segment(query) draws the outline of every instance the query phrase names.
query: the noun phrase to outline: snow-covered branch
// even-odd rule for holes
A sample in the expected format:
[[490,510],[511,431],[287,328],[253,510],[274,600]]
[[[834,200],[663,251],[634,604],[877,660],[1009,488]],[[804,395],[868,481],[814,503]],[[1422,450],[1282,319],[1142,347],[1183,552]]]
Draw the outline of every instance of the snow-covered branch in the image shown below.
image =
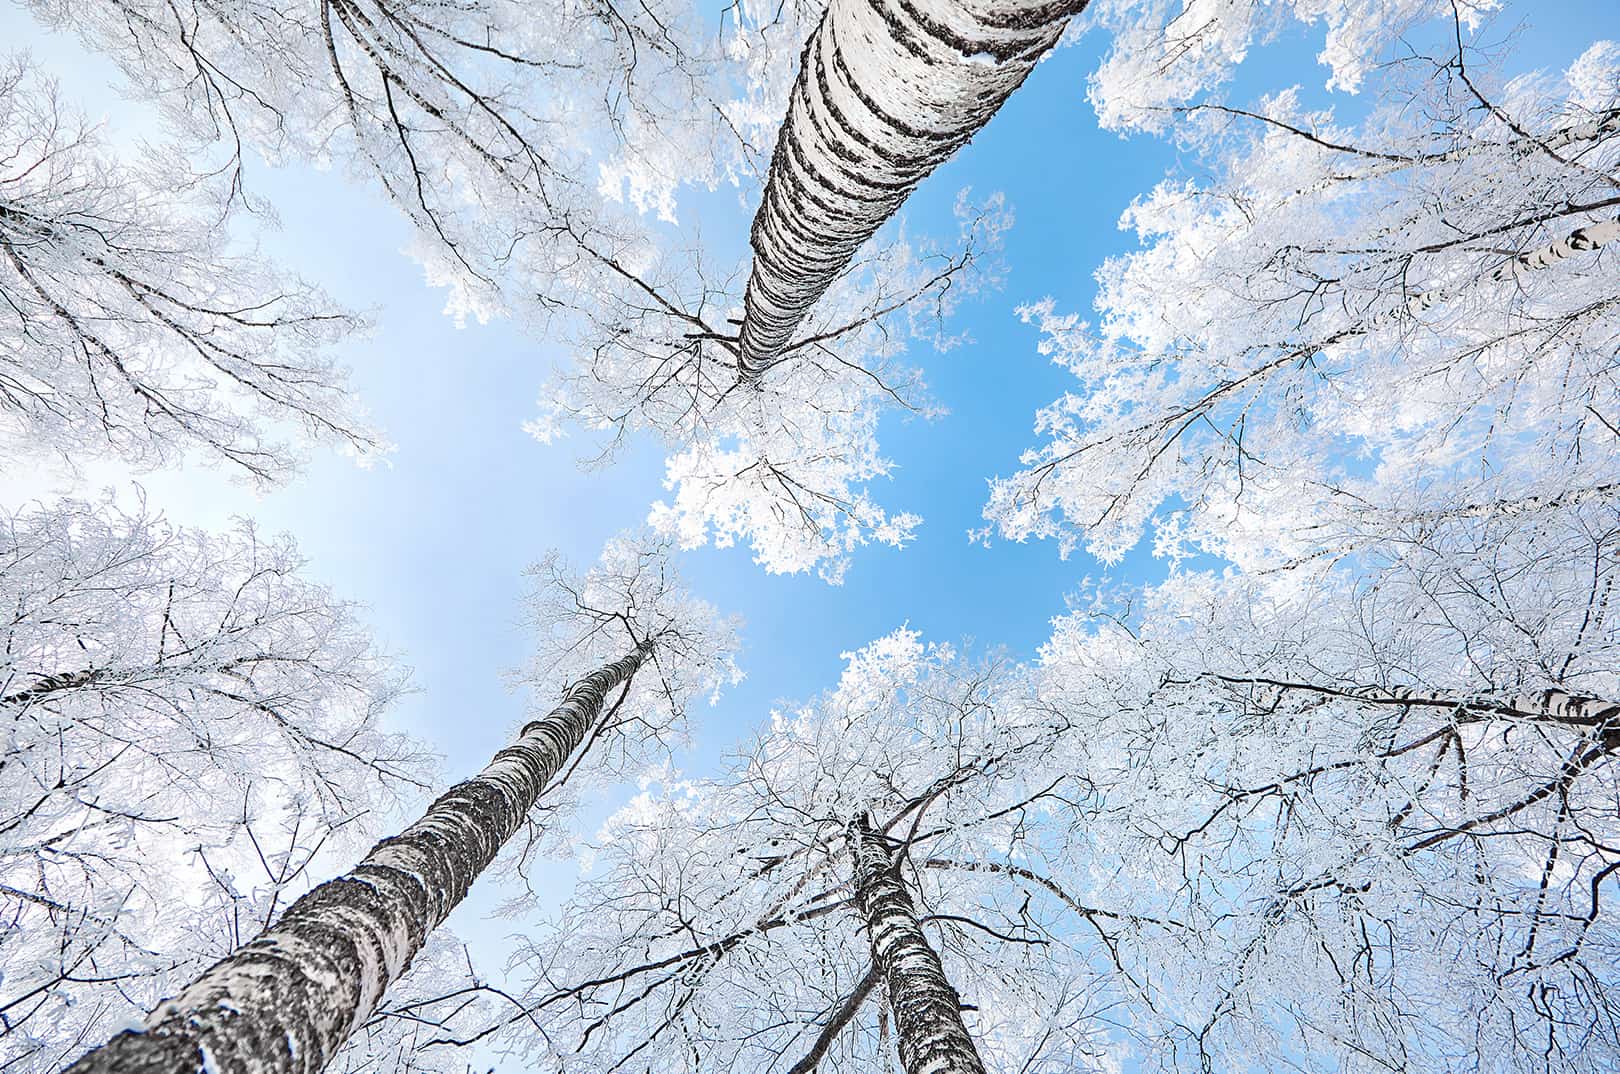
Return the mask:
[[0,450],[12,458],[54,459],[75,465],[102,455],[144,468],[177,463],[188,451],[230,466],[260,483],[286,479],[300,453],[282,440],[291,425],[304,440],[334,443],[366,459],[384,447],[354,404],[331,350],[360,327],[360,319],[335,307],[318,291],[228,242],[228,218],[202,196],[173,152],[117,161],[95,131],[61,105],[51,84],[18,60],[0,60]]

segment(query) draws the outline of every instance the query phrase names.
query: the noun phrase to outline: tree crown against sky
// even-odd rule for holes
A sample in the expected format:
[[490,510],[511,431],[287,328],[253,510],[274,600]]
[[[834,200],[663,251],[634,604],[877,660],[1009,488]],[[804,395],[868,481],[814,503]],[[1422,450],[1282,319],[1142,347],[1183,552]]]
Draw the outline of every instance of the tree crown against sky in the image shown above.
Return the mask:
[[[1372,583],[1334,574],[1276,579],[1186,575],[1148,594],[1138,620],[1060,623],[1043,659],[1057,707],[1107,714],[1077,742],[1076,766],[1104,788],[1085,834],[1121,862],[1126,889],[1156,895],[1159,915],[1189,924],[1179,944],[1149,948],[1141,965],[1143,1046],[1170,1070],[1252,1062],[1254,1056],[1291,1055],[1308,1069],[1537,1069],[1551,1056],[1561,1069],[1600,1069],[1614,1060],[1607,982],[1612,978],[1613,923],[1593,894],[1608,878],[1606,801],[1614,794],[1613,736],[1604,720],[1560,722],[1533,689],[1521,694],[1482,685],[1472,659],[1489,646],[1498,624],[1420,562]],[[1606,692],[1596,708],[1612,710],[1613,680],[1603,662],[1612,637],[1580,645],[1591,669],[1572,678]],[[1538,597],[1528,589],[1503,602],[1507,616]],[[1580,624],[1578,604],[1548,631]]]
[[222,150],[217,166],[228,198],[254,198],[242,169],[244,153],[335,164],[380,187],[423,229],[429,259],[472,287],[495,285],[514,244],[545,239],[543,227],[559,223],[596,184],[596,169],[582,163],[593,148],[624,146],[625,158],[603,160],[609,184],[616,176],[642,204],[667,205],[670,186],[692,175],[710,155],[701,151],[725,119],[715,112],[725,101],[708,99],[719,40],[679,5],[560,5],[540,20],[524,5],[498,0],[451,7],[360,3],[185,5],[46,1],[31,6],[48,23],[69,30],[116,62],[137,91],[154,101],[195,146]]
[[109,506],[68,500],[5,516],[0,575],[6,613],[0,661],[0,706],[6,717],[6,747],[0,777],[5,838],[1,854],[8,927],[0,938],[6,1059],[29,1067],[56,1068],[260,929],[295,895],[366,843],[399,803],[426,791],[434,775],[420,744],[382,727],[381,712],[406,684],[402,668],[374,647],[349,606],[298,576],[300,563],[290,540],[264,540],[246,523],[233,533],[211,535],[170,525],[150,511],[126,515]]
[[120,156],[60,95],[52,81],[19,57],[0,59],[0,284],[5,309],[0,318],[0,447],[10,458],[75,466],[105,456],[143,470],[178,464],[190,452],[261,485],[285,480],[297,466],[306,442],[334,444],[366,461],[387,448],[352,398],[333,351],[364,325],[361,318],[336,306],[317,289],[246,251],[230,234],[230,219],[173,146]]
[[[909,847],[926,848],[937,868],[923,868],[918,848],[905,882],[916,885],[923,918],[941,928],[947,972],[979,1012],[968,1017],[993,1068],[1033,1061],[1038,1070],[1095,1052],[1084,1015],[1095,1013],[1084,960],[1054,950],[1041,930],[1053,907],[1041,904],[1017,924],[1018,893],[965,866],[959,878],[945,858],[962,864],[1013,856],[1023,830],[1013,810],[997,815],[1001,804],[1039,801],[1044,770],[1025,764],[1049,744],[1054,715],[1027,700],[1027,673],[1005,658],[966,658],[951,647],[924,646],[915,632],[901,630],[853,654],[840,687],[823,697],[782,711],[719,780],[689,780],[669,770],[605,824],[591,858],[591,873],[553,926],[529,935],[514,965],[516,992],[468,1016],[454,1001],[415,1012],[424,1017],[445,1016],[439,1042],[427,1050],[454,1048],[459,1041],[492,1040],[538,1063],[596,1070],[632,1061],[682,1069],[787,1069],[805,1057],[825,1019],[855,989],[871,964],[849,893],[851,867],[846,832],[853,817],[869,809],[889,835]],[[868,1069],[889,1062],[890,1038],[876,1005],[858,1012],[847,1033],[829,1042],[828,1069]],[[992,900],[988,936],[957,914],[981,913],[980,898]],[[1009,958],[999,939],[1009,928],[1016,935]]]
[[[496,1023],[445,1016],[450,1037],[550,1026],[559,1063],[660,1054],[672,1065],[798,1063],[861,992],[867,948],[846,903],[848,816],[870,808],[898,842],[903,870],[966,998],[987,1057],[1015,1065],[1034,1055],[1060,1069],[1128,1049],[1176,1070],[1285,1052],[1323,1065],[1532,1067],[1550,1052],[1574,1067],[1613,1065],[1606,1000],[1613,933],[1599,897],[1611,872],[1611,776],[1613,507],[1599,430],[1572,414],[1582,402],[1600,425],[1607,413],[1602,320],[1582,321],[1565,300],[1602,297],[1602,245],[1537,221],[1499,251],[1475,235],[1452,265],[1408,286],[1381,259],[1453,255],[1396,204],[1415,190],[1438,198],[1441,226],[1476,211],[1518,221],[1489,178],[1525,174],[1583,215],[1611,167],[1601,100],[1615,95],[1602,48],[1588,50],[1563,82],[1493,82],[1469,56],[1410,91],[1441,132],[1401,126],[1401,70],[1350,67],[1344,43],[1374,23],[1359,6],[1331,42],[1344,72],[1387,104],[1339,127],[1291,94],[1234,113],[1222,99],[1200,99],[1175,121],[1227,200],[1263,209],[1256,219],[1177,212],[1168,185],[1141,203],[1173,243],[1235,232],[1215,281],[1156,276],[1150,255],[1110,303],[1144,335],[1160,318],[1221,312],[1262,324],[1274,295],[1222,286],[1265,275],[1291,228],[1310,240],[1277,261],[1292,297],[1303,272],[1335,298],[1303,319],[1361,318],[1354,346],[1280,395],[1298,425],[1299,394],[1373,382],[1389,371],[1390,324],[1431,328],[1438,368],[1481,376],[1520,361],[1506,425],[1466,418],[1423,438],[1465,403],[1438,391],[1421,400],[1451,411],[1396,423],[1385,450],[1420,443],[1432,488],[1408,465],[1377,481],[1281,420],[1233,448],[1244,514],[1222,513],[1221,452],[1176,454],[1187,512],[1158,531],[1180,572],[1171,583],[1060,621],[1039,666],[963,659],[903,631],[858,654],[842,686],[773,728],[731,773],[642,798],[605,829],[613,838],[559,933],[543,929],[523,968],[540,987],[495,998]],[[567,287],[605,278],[615,292],[580,338],[629,339],[695,384],[726,347],[684,314],[723,300],[676,254],[651,259],[664,234],[594,216],[568,236]],[[671,609],[641,596],[651,560],[627,545],[536,617],[551,650],[606,659],[658,626],[609,609],[635,602],[659,625]],[[645,690],[588,758],[620,777],[667,751],[674,695],[733,678],[729,627],[695,604],[702,627],[680,630],[695,666],[631,684]],[[825,403],[816,378],[872,378],[839,365],[835,349],[793,389],[703,429],[712,450]],[[773,525],[774,567],[837,566],[853,541],[792,517],[726,525],[738,538]],[[1208,86],[1270,29],[1271,8],[1192,5],[1187,14],[1219,16],[1196,86]],[[829,1064],[876,1062],[893,1041],[878,992],[827,1040]],[[856,323],[885,286],[900,296],[915,255],[884,242],[849,293]],[[445,1005],[403,995],[367,1030],[436,1037]],[[1523,289],[1504,337],[1481,342],[1455,308],[1481,309],[1507,283]],[[1341,190],[1327,212],[1294,207],[1286,190],[1296,154]],[[667,393],[655,421],[601,404],[612,428],[670,428],[680,444],[693,415]],[[1198,364],[1178,352],[1147,359],[1171,396]],[[788,445],[849,452],[849,432],[826,420]],[[1392,166],[1340,174],[1330,134]],[[1223,577],[1189,574],[1187,552],[1217,552],[1246,570]],[[1595,123],[1565,128],[1527,122],[1579,98]],[[1382,5],[1380,34],[1405,29],[1427,6]],[[690,507],[694,520],[772,501],[745,495]],[[1340,249],[1330,241],[1366,216],[1387,233]],[[630,352],[607,388],[642,400]],[[528,676],[549,687],[570,675],[542,659]],[[887,363],[892,343],[875,323],[860,334]],[[1575,370],[1568,394],[1548,391],[1558,359]],[[1280,493],[1252,471],[1251,450],[1282,476]],[[1116,461],[1089,476],[1127,482],[1134,470]],[[1093,524],[1078,511],[1058,527],[1082,539]],[[772,838],[804,849],[776,866]],[[579,988],[581,972],[633,973]],[[581,244],[613,234],[606,260]],[[848,482],[813,451],[814,472]],[[668,949],[673,964],[628,963]],[[1361,307],[1344,295],[1391,299]]]
[[1392,566],[1373,580],[1331,565],[1271,576],[1185,573],[1140,595],[1134,608],[1109,598],[1060,620],[1035,665],[968,656],[903,629],[852,654],[839,687],[808,703],[784,706],[717,778],[664,772],[598,832],[588,874],[557,920],[533,932],[515,970],[525,987],[472,1011],[455,997],[411,1011],[441,1025],[427,1054],[490,1041],[534,1062],[596,1070],[638,1060],[681,1069],[794,1069],[814,1054],[831,1070],[881,1064],[893,1042],[851,900],[846,818],[869,809],[892,840],[990,1068],[1070,1069],[1077,1063],[1133,1061],[1168,1070],[1245,1066],[1261,1056],[1295,1055],[1307,1069],[1532,1070],[1550,1050],[1565,1069],[1604,1070],[1620,1045],[1610,1031],[1615,927],[1600,893],[1619,863],[1609,848],[1616,769],[1614,630],[1588,628],[1590,534],[1570,534],[1569,573],[1521,569],[1561,545],[1546,530],[1499,532],[1474,546],[1385,549]]
[[1098,0],[1089,5],[1081,29],[1097,28],[1108,35],[1107,53],[1090,80],[1088,96],[1102,125],[1110,129],[1172,132],[1179,108],[1222,94],[1249,55],[1265,45],[1296,32],[1302,23],[1322,30],[1322,44],[1315,61],[1328,72],[1327,88],[1356,93],[1405,34],[1421,34],[1438,19],[1453,19],[1471,33],[1486,25],[1503,7],[1501,0],[1354,0],[1336,3],[1306,0],[1270,3],[1259,0],[1151,0],[1145,4],[1121,0]]
[[998,237],[1011,218],[993,198],[965,208],[961,236],[894,242],[894,231],[873,245],[796,338],[780,373],[746,391],[738,382],[736,315],[748,264],[737,257],[745,227],[679,228],[676,206],[724,182],[755,198],[806,37],[821,13],[792,5],[736,4],[718,26],[682,9],[567,7],[542,26],[520,5],[482,4],[454,11],[346,4],[179,11],[153,5],[40,4],[40,14],[111,56],[195,146],[222,145],[224,158],[197,179],[228,204],[256,205],[242,154],[344,164],[388,193],[418,227],[412,251],[459,317],[512,316],[542,337],[566,340],[574,359],[543,393],[534,433],[549,441],[571,425],[586,430],[605,459],[630,435],[652,435],[669,453],[665,479],[673,494],[652,519],[687,545],[747,541],[765,569],[841,578],[853,549],[871,543],[902,547],[920,522],[915,513],[881,507],[869,488],[890,470],[875,437],[884,414],[935,414],[916,368],[901,358],[908,338],[947,347],[955,336],[944,322],[961,298],[995,281]]
[[1459,26],[1454,40],[1398,58],[1362,83],[1375,102],[1362,119],[1346,123],[1284,91],[1248,108],[1205,103],[1184,111],[1178,135],[1210,163],[1202,176],[1164,182],[1134,204],[1123,219],[1145,246],[1100,268],[1096,324],[1037,302],[1021,312],[1044,333],[1041,348],[1082,383],[1037,416],[1044,443],[1024,454],[1022,471],[994,483],[986,513],[992,529],[1011,537],[1050,536],[1115,560],[1152,528],[1159,552],[1175,556],[1208,552],[1245,565],[1355,552],[1360,531],[1457,515],[1550,509],[1583,497],[1610,498],[1620,441],[1612,353],[1616,312],[1605,243],[1617,214],[1615,164],[1620,148],[1620,51],[1613,42],[1592,43],[1564,71],[1510,74]]
[[530,569],[531,585],[524,604],[534,653],[512,676],[526,687],[532,706],[544,711],[558,692],[585,670],[605,665],[642,646],[648,646],[648,657],[564,773],[542,793],[540,809],[553,848],[568,840],[570,815],[586,789],[630,778],[648,766],[664,763],[689,740],[690,724],[744,678],[738,659],[740,623],[694,595],[682,580],[673,543],[645,530],[618,535],[607,542],[597,561],[584,571],[573,570],[560,555],[552,553]]

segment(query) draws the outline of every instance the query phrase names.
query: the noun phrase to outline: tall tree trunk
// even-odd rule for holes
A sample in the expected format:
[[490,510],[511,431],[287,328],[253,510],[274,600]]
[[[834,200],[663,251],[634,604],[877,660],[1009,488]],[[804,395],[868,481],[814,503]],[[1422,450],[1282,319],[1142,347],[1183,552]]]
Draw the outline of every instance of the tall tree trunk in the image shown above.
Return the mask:
[[294,903],[273,927],[209,969],[179,995],[153,1011],[144,1030],[125,1032],[68,1067],[68,1074],[308,1074],[322,1069],[355,1028],[374,1012],[388,986],[406,970],[432,930],[441,923],[524,820],[542,790],[584,738],[599,715],[608,693],[631,678],[651,648],[645,643],[630,654],[599,669],[569,689],[562,703],[544,718],[526,725],[515,743],[501,750],[480,774],[450,789],[401,835],[383,840],[348,874],[318,886]]
[[862,814],[850,822],[849,836],[854,862],[855,902],[869,932],[875,968],[882,974],[896,1025],[899,1055],[905,1074],[984,1074],[984,1068],[961,1017],[959,996],[945,975],[940,958],[927,941],[885,835],[873,829],[870,817]]
[[1087,0],[949,0],[923,5],[904,0],[833,0],[806,48],[751,235],[756,258],[747,287],[739,350],[739,378],[754,379],[781,356],[799,323],[867,239],[896,211],[915,186],[985,125],[1058,38],[1068,18],[1083,8]]

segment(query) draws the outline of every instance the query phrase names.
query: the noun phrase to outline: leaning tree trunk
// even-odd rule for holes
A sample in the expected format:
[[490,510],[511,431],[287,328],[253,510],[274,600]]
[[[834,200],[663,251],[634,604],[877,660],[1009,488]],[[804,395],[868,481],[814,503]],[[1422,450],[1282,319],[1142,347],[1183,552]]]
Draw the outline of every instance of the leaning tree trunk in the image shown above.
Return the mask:
[[751,234],[755,258],[746,293],[739,347],[739,376],[744,380],[755,378],[782,355],[799,323],[864,242],[896,211],[915,186],[985,125],[1058,38],[1068,18],[1085,6],[1087,0],[832,0],[805,52]]
[[984,1067],[961,1017],[959,996],[946,977],[939,956],[928,943],[885,836],[873,828],[869,817],[861,814],[848,826],[854,864],[855,902],[869,932],[874,964],[884,980],[897,1031],[899,1055],[905,1074],[984,1074]]
[[559,706],[542,719],[526,724],[516,742],[501,750],[480,774],[450,789],[401,835],[383,840],[349,873],[315,888],[291,905],[274,926],[212,967],[176,997],[158,1006],[142,1030],[124,1032],[68,1068],[67,1074],[312,1074],[328,1062],[354,1029],[373,1013],[385,992],[521,824],[541,792],[597,720],[607,694],[632,676],[649,652],[646,644],[572,686]]
[[1519,694],[1505,694],[1439,692],[1398,685],[1334,686],[1265,677],[1210,675],[1208,679],[1235,685],[1251,686],[1281,694],[1292,692],[1344,699],[1368,704],[1444,710],[1456,724],[1474,723],[1489,718],[1502,718],[1562,727],[1593,736],[1608,750],[1620,749],[1620,702],[1589,695],[1572,694],[1557,687]]
[[1407,314],[1415,315],[1458,295],[1468,287],[1487,281],[1499,283],[1517,279],[1524,273],[1538,271],[1553,267],[1575,255],[1600,248],[1620,238],[1620,219],[1611,219],[1580,227],[1554,242],[1525,251],[1503,262],[1488,272],[1469,279],[1462,284],[1437,287],[1408,296],[1403,303],[1376,316],[1354,334],[1388,326]]

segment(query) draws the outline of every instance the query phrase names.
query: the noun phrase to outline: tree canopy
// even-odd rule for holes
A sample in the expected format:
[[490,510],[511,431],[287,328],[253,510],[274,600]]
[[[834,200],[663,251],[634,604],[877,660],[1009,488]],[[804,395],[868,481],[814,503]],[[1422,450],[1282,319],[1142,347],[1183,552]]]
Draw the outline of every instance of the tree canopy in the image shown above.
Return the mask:
[[[45,60],[0,57],[0,1068],[105,1072],[770,1072],[1610,1071],[1620,1064],[1620,817],[1620,364],[1620,45],[1572,16],[1551,46],[1507,0],[1059,0],[686,4],[30,0],[25,14],[103,58],[150,127],[97,120]],[[334,258],[261,245],[287,199],[283,173],[331,169],[388,219],[458,335],[409,376],[359,342],[421,294],[361,312]],[[1004,422],[949,457],[974,461],[971,529],[946,556],[928,521],[962,492],[889,480],[954,436],[947,409],[1043,401],[1022,455]],[[1084,85],[1101,139],[1079,169],[1058,174],[1057,113]],[[430,472],[469,491],[385,519],[355,481],[408,499]],[[293,519],[298,540],[214,511],[218,470],[253,492],[245,515]],[[591,478],[562,490],[547,459],[572,439]],[[490,396],[540,399],[485,440]],[[377,240],[357,214],[352,230],[303,239],[322,253]],[[461,662],[425,684],[404,666],[440,646]],[[1003,190],[1044,187],[1065,194],[1032,215]],[[516,701],[473,689],[499,665]],[[1034,625],[1017,645],[995,635],[1016,616]],[[483,451],[451,456],[441,422]],[[1007,617],[958,597],[972,581]],[[1077,567],[1026,574],[1029,553]],[[335,478],[332,454],[376,467]]]

